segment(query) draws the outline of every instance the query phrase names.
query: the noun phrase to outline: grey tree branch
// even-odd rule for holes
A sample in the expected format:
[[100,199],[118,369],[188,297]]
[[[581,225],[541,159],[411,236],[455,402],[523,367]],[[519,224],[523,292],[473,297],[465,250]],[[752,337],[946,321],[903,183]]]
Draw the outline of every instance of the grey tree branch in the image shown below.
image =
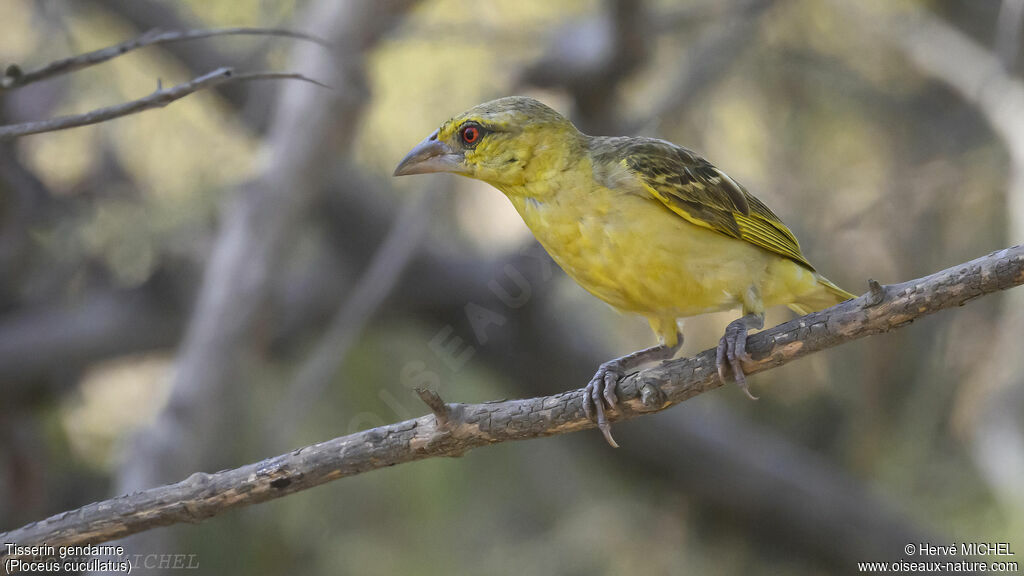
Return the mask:
[[[159,0],[88,0],[86,4],[98,8],[123,21],[139,33],[156,28],[167,30],[182,30],[201,29],[202,25],[190,15],[186,6],[179,3],[170,3]],[[258,55],[262,48],[256,44],[238,60],[232,60],[232,55],[224,52],[211,42],[175,42],[159,45],[157,49],[183,64],[195,76],[219,66],[228,65],[249,69],[263,69],[266,64],[265,55]],[[223,84],[214,89],[231,107],[243,123],[256,133],[265,133],[273,106],[275,91],[268,86],[247,84]]]
[[693,102],[730,69],[731,65],[749,45],[745,40],[753,35],[760,18],[773,4],[775,0],[746,0],[731,7],[731,12],[718,27],[712,27],[697,38],[685,57],[680,58],[682,66],[669,83],[669,88],[637,117],[623,124],[625,132],[634,133],[651,124],[659,123],[664,118],[678,117],[691,107]]
[[39,121],[4,126],[0,126],[0,142],[28,135],[62,130],[100,123],[151,109],[163,107],[192,93],[228,82],[233,82],[268,79],[294,79],[312,83],[327,88],[324,84],[298,73],[274,72],[255,72],[238,74],[231,68],[224,67],[170,88],[160,89],[145,97],[81,114],[65,116]]
[[[460,456],[472,448],[501,442],[556,435],[595,427],[583,414],[583,390],[577,389],[552,396],[479,404],[441,404],[428,393],[433,414],[341,437],[239,468],[211,474],[197,473],[180,482],[134,493],[63,513],[0,535],[0,541],[25,546],[47,543],[54,546],[101,542],[161,526],[184,522],[197,522],[232,509],[273,499],[341,478],[392,465],[438,456]],[[896,329],[927,315],[968,302],[982,296],[1024,283],[1024,245],[1017,245],[919,279],[875,289],[860,297],[785,323],[750,337],[748,348],[752,358],[743,365],[748,374],[765,371],[801,357],[863,337]],[[614,422],[662,410],[722,385],[716,374],[714,350],[707,350],[693,357],[673,361],[624,377],[619,388],[620,404],[610,417]],[[436,418],[439,412],[448,418],[441,425]],[[0,559],[8,552],[0,548]]]
[[[863,29],[872,31],[901,52],[921,72],[945,84],[981,115],[1006,148],[1011,162],[1006,192],[1006,220],[1009,237],[1016,241],[1024,237],[1024,82],[1010,73],[1010,53],[996,54],[979,44],[968,35],[926,9],[920,7],[895,13],[865,11],[860,4],[834,1],[833,5],[846,16],[854,18]],[[964,417],[972,432],[973,454],[984,477],[1010,509],[1024,510],[1024,490],[1019,480],[1024,470],[1022,451],[1005,448],[1024,445],[1024,430],[1017,415],[1024,402],[1021,385],[1024,365],[1018,352],[1024,333],[1024,295],[1018,292],[1005,299],[999,322],[992,330],[992,343],[967,388],[987,391],[971,415]],[[1006,0],[1000,13],[1000,30],[1006,25],[1020,26],[1020,6],[1015,6],[1016,0]]]
[[[236,404],[226,400],[246,382],[248,369],[264,347],[259,327],[266,321],[271,291],[301,229],[299,225],[332,174],[324,168],[347,155],[358,128],[369,93],[364,64],[366,56],[416,2],[412,0],[316,0],[305,7],[300,28],[330,40],[334,49],[327,51],[305,43],[294,46],[288,68],[322,79],[337,88],[327,92],[296,83],[283,84],[276,98],[266,141],[266,160],[258,177],[243,187],[224,211],[222,223],[206,265],[198,294],[179,352],[167,405],[152,425],[134,435],[125,460],[116,478],[116,492],[128,492],[172,481],[180,471],[219,467],[239,445],[233,437],[214,444],[208,441],[226,431],[226,413]],[[171,548],[171,533],[149,532],[130,544],[142,550],[165,550]]]
[[616,117],[614,112],[619,84],[642,65],[651,49],[651,39],[647,33],[648,13],[644,3],[637,0],[608,0],[606,13],[596,19],[584,20],[555,34],[553,43],[542,58],[523,71],[519,81],[541,87],[562,87],[572,95],[576,109],[574,118],[588,133],[605,134],[616,133],[616,128],[609,123]]
[[438,191],[436,187],[417,195],[414,200],[406,202],[368,266],[351,290],[351,295],[334,316],[322,337],[298,371],[285,404],[278,414],[275,436],[287,438],[294,423],[302,421],[313,404],[322,394],[366,324],[389,295],[419,247],[432,214],[431,206]]
[[10,65],[0,79],[0,92],[16,88],[64,74],[70,73],[105,62],[134,50],[148,46],[228,35],[254,35],[286,37],[310,41],[328,47],[328,42],[310,34],[277,28],[235,27],[206,30],[194,30],[166,31],[153,29],[137,37],[118,44],[94,51],[58,60],[36,69],[25,72],[15,65]]
[[1002,0],[997,21],[997,26],[995,42],[995,51],[1007,70],[1012,70],[1016,62],[1019,47],[1022,25],[1024,25],[1024,0]]

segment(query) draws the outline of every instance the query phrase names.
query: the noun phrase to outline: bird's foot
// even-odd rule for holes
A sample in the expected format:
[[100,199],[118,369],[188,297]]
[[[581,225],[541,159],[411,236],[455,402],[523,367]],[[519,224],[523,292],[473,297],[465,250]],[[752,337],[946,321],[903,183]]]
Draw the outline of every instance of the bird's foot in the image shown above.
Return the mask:
[[725,332],[718,345],[716,355],[716,363],[719,376],[724,383],[729,381],[728,372],[732,371],[732,377],[747,396],[754,400],[759,399],[749,391],[742,365],[743,360],[750,360],[750,356],[746,351],[746,343],[749,328],[760,329],[763,325],[763,315],[749,314],[732,322],[727,326]]
[[601,364],[597,371],[585,388],[584,409],[588,418],[595,419],[599,428],[609,445],[613,447],[619,447],[611,435],[610,426],[605,413],[605,403],[610,410],[616,406],[618,400],[616,392],[619,380],[624,375],[621,358]]
[[607,419],[606,410],[614,409],[618,402],[617,389],[619,381],[628,371],[648,362],[670,358],[678,351],[682,344],[682,334],[677,336],[677,344],[673,346],[661,345],[645,349],[601,364],[593,377],[584,389],[585,393],[583,405],[586,416],[595,421],[610,446],[619,447],[610,432],[610,424]]

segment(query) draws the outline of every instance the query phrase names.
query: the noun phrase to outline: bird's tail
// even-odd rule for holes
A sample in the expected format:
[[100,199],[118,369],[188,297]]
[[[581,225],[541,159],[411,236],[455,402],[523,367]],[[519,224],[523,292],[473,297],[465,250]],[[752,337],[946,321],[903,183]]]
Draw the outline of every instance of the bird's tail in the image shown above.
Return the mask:
[[801,315],[805,315],[815,311],[823,309],[856,297],[856,296],[842,289],[823,276],[817,274],[818,286],[819,289],[801,297],[798,301],[787,305],[790,309]]

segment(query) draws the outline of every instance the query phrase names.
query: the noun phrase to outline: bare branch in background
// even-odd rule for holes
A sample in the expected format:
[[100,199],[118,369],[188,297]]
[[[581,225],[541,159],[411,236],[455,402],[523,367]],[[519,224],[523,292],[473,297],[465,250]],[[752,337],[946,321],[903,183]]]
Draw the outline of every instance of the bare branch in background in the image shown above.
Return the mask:
[[707,92],[708,87],[730,70],[730,64],[736,60],[749,45],[748,39],[753,35],[759,19],[775,0],[747,0],[734,7],[731,16],[696,39],[693,45],[680,60],[683,65],[661,97],[657,100],[637,118],[629,120],[624,127],[624,132],[634,133],[665,118],[678,118],[688,109],[699,95]]
[[[579,389],[547,397],[479,404],[446,404],[447,419],[442,427],[433,414],[327,441],[236,469],[212,474],[196,473],[184,481],[131,494],[64,513],[0,535],[0,540],[21,546],[95,544],[164,525],[199,521],[233,509],[273,499],[344,477],[430,457],[461,455],[473,448],[508,441],[557,435],[595,427],[583,414],[584,391]],[[807,355],[860,338],[897,329],[927,315],[964,304],[981,296],[1024,284],[1024,246],[1014,246],[914,281],[883,287],[885,295],[879,303],[876,292],[788,322],[750,337],[750,360],[743,365],[748,374],[762,372]],[[609,419],[617,421],[657,412],[722,385],[715,367],[715,351],[711,348],[691,358],[676,360],[625,377],[619,385],[620,404]]]
[[[1005,146],[1010,158],[1010,176],[1006,191],[1006,214],[1009,237],[1016,241],[1024,237],[1024,82],[1010,74],[999,57],[950,24],[922,8],[903,10],[892,16],[873,16],[854,3],[833,1],[836,10],[855,19],[865,30],[872,30],[898,49],[923,73],[944,83],[978,111]],[[970,389],[977,397],[971,415],[962,415],[962,425],[971,430],[974,458],[986,479],[1003,501],[1017,511],[1024,510],[1024,487],[1019,480],[1024,471],[1024,455],[1012,446],[1024,446],[1024,430],[1019,421],[1019,410],[1024,404],[1024,360],[1019,353],[1020,343],[1024,338],[1024,296],[1015,292],[1007,295],[998,324],[992,328],[992,345],[986,348],[987,355],[972,378]]]
[[165,89],[159,89],[148,96],[128,102],[91,111],[86,113],[33,122],[4,126],[0,126],[0,142],[22,136],[68,129],[95,124],[156,108],[160,108],[195,92],[225,83],[269,79],[293,79],[311,83],[327,88],[324,84],[301,74],[280,72],[257,72],[237,74],[232,68],[221,68],[187,82]]
[[105,48],[55,61],[34,70],[22,71],[17,65],[9,65],[0,81],[0,92],[16,88],[64,74],[70,73],[105,62],[127,53],[147,46],[230,35],[248,35],[277,36],[305,40],[329,47],[326,41],[309,34],[285,29],[273,28],[237,27],[206,30],[164,31],[157,29],[151,30],[133,39]]
[[1002,0],[997,20],[997,28],[995,42],[995,50],[1006,70],[1012,70],[1015,64],[1020,47],[1022,25],[1024,25],[1024,0]]
[[[202,23],[192,17],[186,4],[164,2],[160,0],[85,0],[85,4],[96,7],[122,20],[140,33],[155,28],[167,30],[186,30],[203,28]],[[177,42],[160,45],[157,49],[179,61],[195,75],[222,66],[231,65],[243,69],[263,69],[267,67],[265,55],[256,54],[262,49],[257,46],[242,56],[241,60],[231,60],[232,55],[224,52],[214,42]],[[254,84],[227,84],[213,88],[234,110],[241,120],[255,132],[261,134],[265,132],[272,107],[274,92],[271,86]]]
[[279,412],[279,422],[273,428],[275,437],[289,438],[294,424],[302,419],[330,382],[368,321],[391,293],[400,277],[421,243],[436,202],[436,189],[419,193],[404,205],[392,224],[387,236],[376,251],[369,265],[352,288],[351,294],[331,321],[326,331],[307,359],[300,367],[285,404]]
[[617,132],[615,107],[618,103],[618,85],[637,69],[646,59],[651,49],[651,38],[647,27],[649,14],[644,3],[637,0],[608,0],[605,12],[599,17],[578,22],[555,33],[553,43],[542,58],[522,72],[520,82],[538,86],[564,88],[572,95],[576,109],[575,118],[584,131],[595,134],[612,134]]
[[[329,92],[294,83],[285,84],[276,99],[266,143],[266,160],[257,179],[243,187],[224,211],[219,233],[206,264],[199,294],[181,344],[168,403],[153,425],[134,436],[116,481],[117,490],[127,492],[167,482],[183,471],[217,466],[236,445],[229,442],[218,445],[208,439],[221,436],[230,418],[224,414],[235,403],[230,400],[235,386],[242,386],[247,366],[262,350],[259,325],[266,318],[268,297],[304,217],[332,174],[323,168],[346,156],[357,130],[368,95],[364,70],[364,56],[400,19],[416,0],[317,0],[305,8],[302,28],[331,42],[331,51],[300,44],[292,49],[290,68],[318,77],[337,88]],[[141,550],[167,550],[166,541],[135,542]],[[146,538],[168,538],[164,535],[146,534]]]

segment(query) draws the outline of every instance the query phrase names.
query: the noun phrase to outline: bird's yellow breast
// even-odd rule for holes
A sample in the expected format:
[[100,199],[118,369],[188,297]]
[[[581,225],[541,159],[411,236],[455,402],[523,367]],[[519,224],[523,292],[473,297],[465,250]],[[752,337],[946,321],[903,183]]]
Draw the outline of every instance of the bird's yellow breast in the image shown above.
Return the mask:
[[755,246],[690,223],[676,215],[658,201],[628,192],[612,190],[595,182],[583,169],[547,174],[523,186],[502,188],[529,228],[555,261],[586,290],[619,310],[638,313],[652,319],[673,319],[740,307],[746,291],[755,286],[765,307],[792,302],[795,294],[811,289],[816,283],[814,273],[790,261]]

